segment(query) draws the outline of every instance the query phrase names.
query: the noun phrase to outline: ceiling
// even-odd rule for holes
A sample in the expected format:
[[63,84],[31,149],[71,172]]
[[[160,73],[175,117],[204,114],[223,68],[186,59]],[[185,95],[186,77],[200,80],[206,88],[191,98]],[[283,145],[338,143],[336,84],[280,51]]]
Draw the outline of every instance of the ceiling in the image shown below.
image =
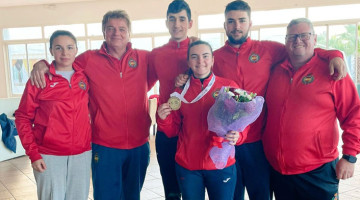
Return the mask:
[[4,7],[21,6],[33,5],[50,4],[55,4],[72,2],[76,2],[91,1],[100,1],[98,0],[0,0],[0,7]]

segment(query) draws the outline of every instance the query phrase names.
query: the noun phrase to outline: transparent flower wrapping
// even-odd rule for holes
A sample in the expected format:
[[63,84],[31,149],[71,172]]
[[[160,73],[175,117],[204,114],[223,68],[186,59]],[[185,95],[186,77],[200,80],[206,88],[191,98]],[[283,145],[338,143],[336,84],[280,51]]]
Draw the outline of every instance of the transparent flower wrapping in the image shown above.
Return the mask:
[[250,124],[254,122],[259,116],[263,108],[264,98],[260,96],[256,96],[256,94],[241,90],[241,95],[233,91],[240,90],[226,87],[222,87],[217,97],[215,102],[208,112],[207,121],[209,130],[216,133],[219,138],[214,138],[214,146],[210,151],[210,156],[215,165],[217,169],[222,169],[226,166],[229,156],[234,157],[235,155],[235,149],[233,145],[230,145],[228,141],[222,140],[228,132],[233,130],[241,132]]

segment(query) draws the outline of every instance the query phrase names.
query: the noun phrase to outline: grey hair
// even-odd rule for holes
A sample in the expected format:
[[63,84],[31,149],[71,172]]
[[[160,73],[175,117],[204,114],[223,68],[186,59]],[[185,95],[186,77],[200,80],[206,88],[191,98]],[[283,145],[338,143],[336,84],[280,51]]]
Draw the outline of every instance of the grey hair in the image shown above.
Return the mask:
[[287,27],[287,29],[288,31],[291,27],[300,23],[304,23],[308,24],[311,29],[312,32],[315,33],[312,22],[309,19],[305,18],[299,18],[291,20]]

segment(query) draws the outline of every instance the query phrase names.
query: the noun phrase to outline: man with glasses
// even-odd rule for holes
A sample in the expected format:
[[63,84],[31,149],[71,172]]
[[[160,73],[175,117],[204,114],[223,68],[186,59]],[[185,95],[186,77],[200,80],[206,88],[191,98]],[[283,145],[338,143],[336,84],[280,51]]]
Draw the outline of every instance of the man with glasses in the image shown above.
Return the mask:
[[[228,40],[223,47],[214,52],[215,61],[213,70],[215,75],[227,78],[233,80],[242,88],[251,92],[254,92],[261,96],[265,95],[270,73],[273,65],[285,59],[287,55],[283,44],[270,41],[259,41],[253,40],[249,37],[250,29],[252,25],[251,16],[251,8],[245,1],[236,0],[227,5],[225,11],[225,19],[224,26]],[[266,200],[270,199],[270,174],[269,165],[265,157],[261,140],[263,130],[265,121],[264,111],[255,122],[250,125],[248,136],[244,144],[236,146],[237,183],[235,194],[235,199],[238,200],[244,199],[245,187],[251,200],[256,199]],[[318,53],[328,60],[327,55],[333,52],[322,51]],[[334,58],[333,63],[337,60],[343,60],[339,58]],[[334,52],[335,56],[339,55]]]
[[[226,6],[224,27],[228,40],[224,46],[214,52],[214,61],[213,71],[215,75],[233,80],[243,89],[256,93],[261,96],[265,95],[268,81],[270,76],[271,70],[274,65],[285,59],[287,55],[284,45],[276,42],[268,41],[259,41],[253,40],[249,37],[250,29],[252,25],[251,16],[251,7],[244,1],[240,0],[236,0],[231,2]],[[244,144],[235,146],[236,151],[237,183],[234,198],[236,200],[244,200],[245,188],[246,187],[250,200],[269,200],[271,195],[270,186],[270,167],[265,157],[262,142],[261,140],[265,122],[265,112],[263,112],[255,122],[250,125],[249,133]],[[324,59],[333,58],[330,62],[328,70],[330,74],[334,70],[334,66],[339,73],[334,74],[334,79],[339,79],[346,75],[345,65],[342,59],[335,56],[342,56],[339,51],[325,51],[318,48],[319,53]],[[185,83],[187,76],[180,75],[177,79],[176,86],[180,86]]]
[[[266,96],[268,110],[267,123],[263,137],[264,151],[271,166],[272,182],[276,200],[303,199],[313,200],[324,199],[339,199],[338,189],[339,179],[346,179],[353,176],[356,156],[360,151],[360,102],[356,88],[349,75],[339,81],[332,80],[328,72],[329,61],[320,57],[314,49],[318,37],[314,32],[313,25],[307,18],[293,19],[287,27],[286,43],[287,59],[276,66],[269,81]],[[337,119],[343,131],[342,138],[343,142],[342,149],[342,158],[338,160],[339,154],[337,147],[339,138]]]

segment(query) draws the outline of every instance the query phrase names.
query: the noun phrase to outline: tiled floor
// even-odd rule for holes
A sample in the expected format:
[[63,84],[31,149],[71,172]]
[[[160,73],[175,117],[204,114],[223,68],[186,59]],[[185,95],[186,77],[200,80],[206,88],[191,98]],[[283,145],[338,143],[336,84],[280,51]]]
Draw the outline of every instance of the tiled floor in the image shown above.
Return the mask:
[[[6,161],[0,162],[0,200],[37,200],[35,181],[29,159],[25,156]],[[152,135],[150,139],[151,153],[151,157],[147,175],[141,195],[141,200],[160,200],[164,199],[164,194],[159,169],[156,158],[155,151],[154,138]],[[340,181],[340,198],[344,200],[360,200],[360,160],[356,165],[354,177],[345,181]],[[90,187],[89,199],[92,199],[92,187]]]

